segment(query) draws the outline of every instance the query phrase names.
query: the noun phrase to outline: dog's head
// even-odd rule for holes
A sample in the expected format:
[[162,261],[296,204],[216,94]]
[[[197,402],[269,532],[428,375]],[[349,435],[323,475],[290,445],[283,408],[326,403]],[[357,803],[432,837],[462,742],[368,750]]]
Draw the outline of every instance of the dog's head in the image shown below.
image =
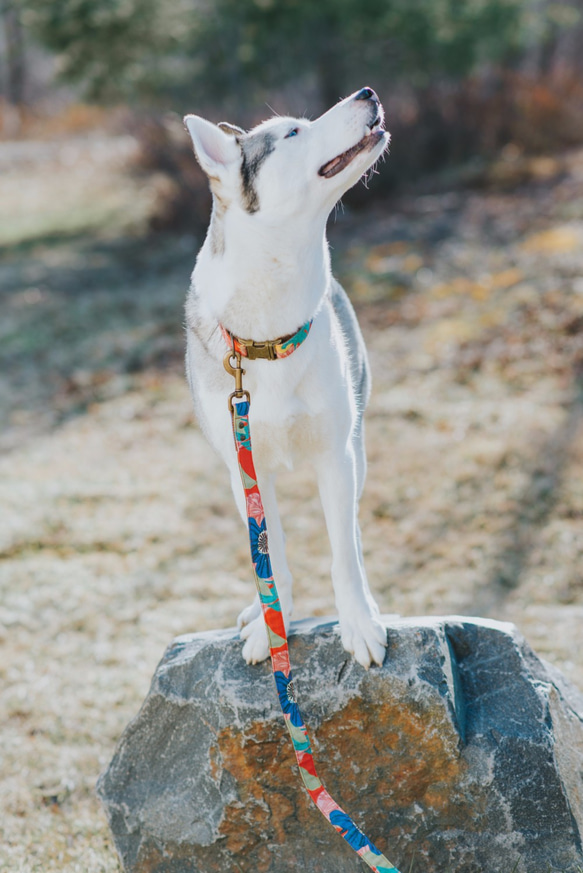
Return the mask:
[[237,207],[249,214],[263,217],[270,222],[280,222],[296,215],[328,213],[344,192],[354,185],[377,160],[389,144],[390,136],[384,129],[384,112],[375,92],[369,88],[364,88],[340,102],[314,121],[275,116],[248,132],[227,123],[216,125],[195,115],[186,115],[185,122],[192,139],[197,160],[209,178],[213,194],[226,207]]

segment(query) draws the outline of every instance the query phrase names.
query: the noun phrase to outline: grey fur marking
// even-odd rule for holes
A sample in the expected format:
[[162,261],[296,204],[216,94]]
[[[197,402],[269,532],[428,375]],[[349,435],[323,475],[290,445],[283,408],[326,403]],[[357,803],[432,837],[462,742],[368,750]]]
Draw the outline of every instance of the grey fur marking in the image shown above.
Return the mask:
[[240,139],[243,157],[241,167],[242,188],[244,204],[247,211],[252,214],[259,210],[259,198],[254,184],[261,166],[267,158],[275,149],[275,137],[269,132],[250,136]]
[[356,392],[358,416],[356,432],[360,432],[364,410],[369,400],[371,388],[371,379],[365,344],[353,307],[345,291],[334,278],[332,284],[331,303],[345,337],[347,346],[350,350],[350,364],[351,378]]

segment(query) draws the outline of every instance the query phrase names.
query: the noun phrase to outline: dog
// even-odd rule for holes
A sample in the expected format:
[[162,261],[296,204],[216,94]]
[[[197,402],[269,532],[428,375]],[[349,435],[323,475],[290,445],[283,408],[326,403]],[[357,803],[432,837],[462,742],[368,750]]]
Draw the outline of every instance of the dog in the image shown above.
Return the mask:
[[[364,667],[383,663],[387,636],[370,592],[363,563],[357,508],[367,470],[362,416],[370,393],[369,367],[363,337],[347,294],[332,276],[326,234],[327,219],[339,198],[373,166],[389,145],[390,135],[384,128],[384,112],[375,91],[366,87],[341,101],[315,120],[274,116],[248,132],[228,123],[215,124],[193,114],[184,118],[198,162],[208,178],[213,197],[210,227],[195,264],[186,304],[186,368],[197,417],[205,435],[227,464],[236,503],[244,522],[247,518],[227,401],[234,386],[222,363],[236,337],[266,349],[268,340],[290,340],[304,325],[304,342],[284,359],[244,359],[246,388],[250,392],[253,452],[269,537],[269,550],[286,628],[292,613],[292,578],[285,555],[285,538],[277,507],[275,484],[277,473],[307,459],[315,470],[332,552],[332,577],[342,645]],[[270,655],[258,596],[237,618],[246,662],[259,663]]]

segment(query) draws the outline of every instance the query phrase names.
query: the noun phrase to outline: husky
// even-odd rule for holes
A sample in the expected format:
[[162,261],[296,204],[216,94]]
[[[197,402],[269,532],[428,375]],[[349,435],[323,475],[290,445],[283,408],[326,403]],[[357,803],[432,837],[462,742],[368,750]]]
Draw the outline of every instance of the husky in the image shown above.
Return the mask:
[[[227,464],[236,505],[245,523],[247,519],[227,400],[235,385],[222,364],[231,343],[241,342],[250,355],[243,360],[251,403],[250,417],[254,459],[269,535],[269,551],[287,629],[292,613],[292,578],[285,554],[285,538],[277,507],[275,484],[278,471],[292,469],[297,460],[308,461],[315,471],[332,551],[331,571],[342,645],[364,667],[383,663],[387,636],[365,575],[358,522],[358,505],[366,473],[363,415],[370,393],[370,376],[365,346],[352,305],[331,271],[326,232],[327,218],[337,202],[376,162],[388,146],[391,136],[384,128],[384,112],[376,93],[367,86],[338,103],[316,120],[274,116],[248,132],[228,123],[215,124],[191,114],[184,118],[198,162],[208,178],[213,197],[210,227],[195,264],[186,305],[186,368],[197,417],[205,435]],[[270,655],[258,596],[237,618],[246,662],[259,663]],[[299,330],[304,341],[284,358],[273,353],[274,346],[295,338]],[[250,348],[264,350],[253,357]]]

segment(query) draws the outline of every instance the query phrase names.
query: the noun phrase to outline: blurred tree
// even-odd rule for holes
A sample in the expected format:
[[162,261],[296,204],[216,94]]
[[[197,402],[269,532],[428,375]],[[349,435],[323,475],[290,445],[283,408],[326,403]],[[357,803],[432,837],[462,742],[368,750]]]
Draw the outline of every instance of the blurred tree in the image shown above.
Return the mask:
[[[106,102],[144,98],[164,84],[164,74],[157,69],[170,48],[161,5],[152,0],[28,0],[23,21],[40,42],[58,56],[60,78],[67,82],[82,82],[89,98]],[[169,0],[168,7],[173,8],[176,4]]]
[[519,46],[524,9],[532,4],[523,0],[309,0],[164,0],[70,0],[28,0],[25,22],[45,45],[59,54],[63,78],[84,83],[90,97],[104,101],[158,100],[182,110],[192,106],[194,94],[198,106],[218,98],[240,107],[290,81],[316,83],[324,106],[335,102],[340,95],[370,79],[398,81],[405,77],[417,87],[427,86],[436,75],[456,78],[469,72],[482,61],[506,59]]
[[2,24],[4,40],[4,55],[3,88],[4,94],[8,102],[16,107],[22,106],[25,100],[25,59],[23,30],[21,17],[22,13],[21,4],[15,0],[0,0],[0,17]]
[[[508,54],[518,41],[521,4],[512,0],[321,0],[317,3],[306,0],[245,0],[220,0],[215,6],[218,18],[204,17],[201,21],[203,39],[197,48],[207,59],[206,67],[218,71],[215,84],[226,92],[233,84],[222,74],[230,69],[227,55],[235,56],[239,81],[267,85],[309,76],[316,76],[325,105],[330,105],[343,92],[362,83],[363,76],[413,80],[415,85],[423,87],[436,75],[457,76],[468,73],[476,63]],[[236,31],[228,42],[220,40],[220,20],[229,20]]]
[[[508,143],[539,151],[583,141],[583,89],[580,69],[583,41],[582,0],[163,0],[0,0],[23,4],[22,22],[35,38],[57,55],[63,80],[82,84],[88,98],[104,103],[120,102],[145,112],[133,113],[134,132],[141,144],[143,169],[162,171],[171,182],[165,204],[159,211],[161,224],[179,226],[191,221],[196,201],[201,225],[206,222],[209,205],[206,181],[198,173],[178,115],[185,111],[197,111],[219,121],[219,116],[244,125],[257,120],[256,108],[269,100],[288,113],[299,114],[309,105],[317,113],[366,83],[375,86],[386,103],[393,140],[391,158],[383,172],[383,185],[387,187],[436,169],[487,154]],[[561,87],[556,89],[553,77],[560,53],[571,58]],[[350,192],[350,203],[358,204],[359,189]]]

